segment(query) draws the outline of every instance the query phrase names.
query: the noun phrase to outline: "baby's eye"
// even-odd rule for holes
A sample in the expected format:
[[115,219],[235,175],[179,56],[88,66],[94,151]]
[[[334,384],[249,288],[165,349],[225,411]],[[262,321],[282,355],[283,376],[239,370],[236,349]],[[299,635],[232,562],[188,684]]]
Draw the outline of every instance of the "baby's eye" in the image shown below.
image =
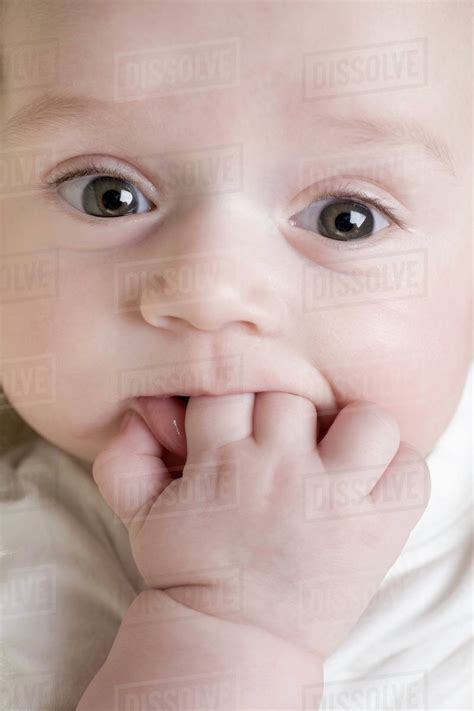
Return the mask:
[[130,182],[118,177],[103,175],[96,175],[69,179],[61,183],[58,189],[59,194],[73,207],[78,210],[97,217],[120,217],[124,215],[141,213],[153,210],[156,206],[144,196],[142,192]]
[[[349,241],[368,237],[373,234],[390,225],[390,221],[378,210],[348,198],[331,198],[313,202],[306,208],[290,218],[290,223],[303,229],[314,230],[323,236],[336,240]],[[299,225],[296,218],[300,220]]]

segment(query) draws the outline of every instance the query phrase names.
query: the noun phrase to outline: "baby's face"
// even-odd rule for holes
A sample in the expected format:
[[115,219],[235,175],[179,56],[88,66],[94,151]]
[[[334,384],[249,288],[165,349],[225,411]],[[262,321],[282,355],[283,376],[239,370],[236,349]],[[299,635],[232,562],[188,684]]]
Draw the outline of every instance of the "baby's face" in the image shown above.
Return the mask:
[[[355,398],[382,404],[398,418],[402,437],[427,455],[454,413],[472,355],[470,325],[470,4],[295,2],[101,2],[68,3],[12,4],[5,21],[10,43],[21,47],[5,61],[4,120],[13,119],[2,149],[0,220],[3,282],[1,304],[1,380],[12,405],[39,433],[66,450],[92,462],[138,395],[155,395],[280,390],[311,398],[320,413],[331,416]],[[92,175],[65,179],[58,189],[37,187],[93,164]],[[23,106],[44,98],[29,124]]]

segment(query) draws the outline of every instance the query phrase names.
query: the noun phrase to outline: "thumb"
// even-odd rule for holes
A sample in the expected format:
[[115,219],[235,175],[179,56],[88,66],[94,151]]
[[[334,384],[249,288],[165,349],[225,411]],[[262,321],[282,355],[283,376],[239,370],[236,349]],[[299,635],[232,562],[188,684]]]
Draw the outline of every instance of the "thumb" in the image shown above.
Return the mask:
[[120,431],[114,436],[105,449],[101,451],[94,461],[92,471],[93,477],[103,498],[129,530],[133,521],[143,522],[155,500],[173,479],[162,459],[163,449],[141,417],[135,411],[129,411],[124,416]]

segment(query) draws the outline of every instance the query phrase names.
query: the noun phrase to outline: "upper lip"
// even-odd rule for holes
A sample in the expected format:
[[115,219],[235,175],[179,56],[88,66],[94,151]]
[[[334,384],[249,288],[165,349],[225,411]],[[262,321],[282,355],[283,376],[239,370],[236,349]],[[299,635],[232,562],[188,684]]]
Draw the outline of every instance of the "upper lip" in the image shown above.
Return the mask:
[[334,391],[325,375],[305,358],[299,356],[289,344],[262,343],[254,340],[244,340],[210,341],[201,333],[202,339],[183,342],[183,349],[167,357],[165,363],[156,363],[149,366],[144,365],[127,370],[127,377],[122,382],[123,393],[128,401],[141,397],[165,398],[178,395],[187,397],[208,396],[221,396],[241,393],[282,392],[297,395],[311,401],[319,414],[336,415],[339,409]]
[[319,414],[331,415],[336,413],[338,409],[336,399],[331,387],[324,377],[312,369],[311,377],[303,384],[300,376],[287,378],[285,382],[279,381],[277,385],[271,378],[262,374],[256,385],[257,378],[233,387],[192,387],[181,390],[176,389],[164,390],[149,388],[134,396],[138,400],[143,397],[150,397],[163,398],[175,396],[187,397],[208,396],[222,396],[242,393],[273,392],[281,392],[293,394],[306,398],[313,402]]

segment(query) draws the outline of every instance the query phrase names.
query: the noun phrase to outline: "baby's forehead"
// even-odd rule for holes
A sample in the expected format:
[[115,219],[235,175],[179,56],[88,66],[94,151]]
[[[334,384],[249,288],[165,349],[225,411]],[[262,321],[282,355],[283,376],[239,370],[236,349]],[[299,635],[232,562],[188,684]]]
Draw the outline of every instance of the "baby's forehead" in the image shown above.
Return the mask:
[[[441,39],[440,48],[459,41],[455,31],[446,32],[447,26],[463,28],[470,17],[469,3],[456,3],[455,9],[442,4],[407,3],[403,0],[389,4],[384,0],[366,3],[341,0],[302,2],[291,0],[272,1],[252,0],[133,0],[79,0],[0,0],[1,18],[25,35],[29,32],[38,36],[69,40],[77,33],[81,33],[81,45],[85,47],[113,36],[121,41],[129,37],[132,44],[138,43],[156,45],[162,42],[167,45],[183,41],[191,42],[232,35],[250,41],[245,49],[264,64],[269,58],[284,57],[289,47],[297,55],[299,50],[321,51],[358,46],[369,48],[376,54],[384,43],[399,44],[415,38],[431,37],[431,41]],[[252,48],[250,40],[263,39],[262,44]]]
[[[132,3],[113,0],[72,3],[59,0],[33,1],[20,5],[4,3],[17,40],[24,40],[25,57],[36,41],[37,55],[45,54],[44,65],[53,63],[49,86],[31,86],[31,98],[43,99],[46,94],[78,96],[104,103],[108,125],[129,133],[130,121],[136,125],[138,134],[156,132],[156,123],[167,140],[179,131],[191,141],[194,130],[197,144],[206,139],[206,132],[227,141],[230,135],[249,146],[254,141],[278,144],[280,153],[341,153],[340,162],[359,161],[405,148],[406,155],[426,156],[447,173],[453,167],[452,148],[464,138],[457,122],[463,121],[467,69],[453,60],[454,52],[446,54],[448,45],[463,40],[463,12],[447,14],[438,6],[426,9],[420,4],[396,4],[396,14],[385,3],[205,2],[169,2],[136,0]],[[74,116],[66,100],[63,113],[69,121]],[[13,94],[18,107],[25,103],[21,92]],[[15,66],[7,62],[4,68],[14,74]],[[91,125],[95,114],[89,113]]]
[[[348,2],[297,2],[290,0],[279,2],[210,0],[151,0],[109,0],[72,2],[68,0],[0,0],[4,13],[4,29],[15,42],[55,42],[61,55],[71,46],[77,60],[89,54],[97,60],[95,71],[89,78],[91,84],[115,62],[120,53],[136,51],[178,52],[181,45],[199,45],[201,53],[206,52],[206,44],[233,40],[239,47],[240,80],[244,82],[252,78],[258,81],[259,89],[270,88],[290,75],[305,82],[312,80],[324,84],[360,83],[365,91],[364,82],[386,82],[388,89],[398,79],[398,87],[416,86],[415,77],[422,78],[422,71],[437,70],[434,65],[438,56],[447,72],[456,65],[449,53],[449,46],[458,47],[462,36],[469,42],[467,5],[458,5],[448,14],[442,4],[426,7],[424,3]],[[318,100],[323,97],[321,91],[317,95],[309,93],[305,98]],[[81,66],[78,60],[74,72],[80,73]],[[428,64],[428,38],[430,68]]]

